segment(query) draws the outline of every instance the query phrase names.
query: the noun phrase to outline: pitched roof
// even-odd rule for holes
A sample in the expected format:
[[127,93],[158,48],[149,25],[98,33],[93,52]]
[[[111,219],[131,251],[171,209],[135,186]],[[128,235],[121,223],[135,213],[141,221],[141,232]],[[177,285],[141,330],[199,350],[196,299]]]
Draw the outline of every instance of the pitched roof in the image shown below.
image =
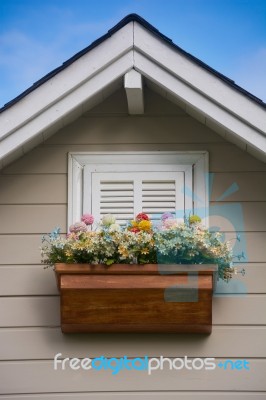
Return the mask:
[[162,39],[189,59],[208,71],[234,88],[256,102],[263,107],[266,108],[266,103],[257,97],[238,85],[231,79],[222,74],[186,51],[174,43],[173,43],[171,39],[163,34],[156,28],[140,16],[133,13],[126,16],[105,34],[77,53],[67,60],[60,66],[51,71],[46,75],[37,81],[30,87],[6,104],[0,109],[0,113],[14,104],[48,80],[66,68],[85,54],[104,41],[130,22],[137,22],[161,39]]
[[103,36],[65,62],[64,64],[49,73],[20,95],[5,105],[0,111],[0,168],[29,151],[63,126],[97,104],[123,84],[124,74],[133,69],[137,70],[155,90],[177,104],[183,103],[187,113],[198,119],[226,138],[260,159],[266,160],[266,104],[262,101],[237,85],[231,80],[180,48],[141,17],[131,13],[111,29]]

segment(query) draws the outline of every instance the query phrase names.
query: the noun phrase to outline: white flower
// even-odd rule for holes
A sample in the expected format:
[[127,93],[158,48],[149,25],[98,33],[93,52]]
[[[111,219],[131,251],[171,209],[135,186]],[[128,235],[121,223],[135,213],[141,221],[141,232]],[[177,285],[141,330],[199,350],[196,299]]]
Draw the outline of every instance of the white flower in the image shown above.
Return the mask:
[[115,217],[111,214],[107,214],[103,216],[102,220],[102,224],[105,226],[109,226],[116,223],[116,221]]
[[116,223],[114,223],[110,225],[109,232],[119,232],[121,229],[120,225]]

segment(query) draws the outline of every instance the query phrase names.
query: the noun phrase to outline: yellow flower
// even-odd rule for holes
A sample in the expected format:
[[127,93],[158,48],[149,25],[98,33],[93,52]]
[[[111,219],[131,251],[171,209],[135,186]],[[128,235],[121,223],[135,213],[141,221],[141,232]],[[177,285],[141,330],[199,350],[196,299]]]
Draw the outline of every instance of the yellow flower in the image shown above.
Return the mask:
[[148,248],[145,248],[141,249],[141,254],[149,254],[149,249]]
[[129,253],[127,249],[123,246],[119,246],[118,250],[120,254],[124,257],[128,257],[129,255]]
[[145,220],[143,220],[138,223],[138,228],[141,230],[145,231],[149,231],[151,229],[151,225],[152,225],[151,221]]

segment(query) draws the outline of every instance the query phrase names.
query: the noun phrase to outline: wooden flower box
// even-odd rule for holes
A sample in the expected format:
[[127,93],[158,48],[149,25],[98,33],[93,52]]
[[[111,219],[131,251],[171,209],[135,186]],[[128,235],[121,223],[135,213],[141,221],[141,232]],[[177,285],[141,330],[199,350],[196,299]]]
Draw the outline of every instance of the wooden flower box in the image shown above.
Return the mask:
[[56,264],[55,269],[61,300],[61,328],[63,332],[85,332],[89,333],[132,332],[146,333],[150,332],[173,333],[211,333],[212,327],[212,298],[216,277],[217,265],[160,265],[152,264],[140,265],[114,264],[109,267],[102,265],[76,264]]

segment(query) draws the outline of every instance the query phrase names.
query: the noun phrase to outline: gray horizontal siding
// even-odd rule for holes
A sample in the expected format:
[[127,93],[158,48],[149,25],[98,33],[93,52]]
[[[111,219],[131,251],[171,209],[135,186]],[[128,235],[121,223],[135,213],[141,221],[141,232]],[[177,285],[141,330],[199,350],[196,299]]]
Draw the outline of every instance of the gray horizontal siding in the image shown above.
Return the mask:
[[[32,234],[24,235],[19,235],[16,234],[12,235],[0,235],[0,244],[1,258],[0,262],[2,265],[27,264],[40,264],[41,260],[40,252],[41,238],[41,234],[30,235]],[[265,254],[266,232],[246,232],[244,238],[245,242],[238,244],[238,247],[237,251],[243,249],[247,255],[247,259],[246,262],[255,263],[265,263]],[[226,235],[226,240],[231,240],[235,241],[236,236],[236,232],[228,232]],[[14,243],[16,243],[16,252],[14,252]],[[244,243],[246,244],[244,248]]]
[[51,359],[60,351],[64,357],[84,357],[87,352],[92,358],[103,354],[107,357],[122,357],[126,355],[130,357],[142,357],[146,355],[150,357],[162,355],[166,357],[178,357],[185,355],[192,357],[210,357],[257,358],[266,357],[266,326],[233,326],[214,326],[212,334],[208,336],[195,334],[125,334],[82,334],[74,335],[68,334],[62,335],[60,327],[34,328],[0,328],[0,342],[7,344],[0,347],[0,360],[26,360]]
[[[34,296],[32,297],[4,297],[0,298],[0,327],[47,326],[59,326],[60,322],[60,309],[59,296]],[[214,297],[213,302],[213,325],[266,325],[266,295],[260,294],[250,295],[223,295]]]
[[[264,217],[266,209],[266,165],[257,160],[188,116],[181,110],[147,90],[145,101],[147,115],[128,118],[124,92],[119,92],[79,120],[60,131],[45,142],[0,172],[0,326],[0,400],[14,399],[53,400],[64,398],[75,400],[84,398],[101,400],[126,399],[134,400],[209,399],[222,400],[226,398],[248,400],[265,398],[266,361],[262,359],[266,354],[266,263],[266,222]],[[211,335],[114,335],[62,335],[59,325],[59,299],[53,272],[42,268],[39,250],[41,235],[59,225],[66,232],[67,186],[67,152],[72,151],[164,151],[208,150],[210,157],[210,172],[214,173],[211,207],[226,207],[241,202],[244,224],[228,225],[226,218],[220,221],[221,229],[227,231],[227,238],[235,237],[237,231],[245,229],[246,233],[248,259],[238,268],[246,267],[246,276],[239,275],[227,286],[218,285],[218,291],[227,295],[213,298],[213,331]],[[81,374],[69,371],[54,373],[50,359],[58,352],[74,357],[97,356],[153,356],[178,357],[186,355],[193,357],[249,358],[252,364],[251,371],[177,371],[159,371],[150,377],[137,372],[112,376],[109,372],[94,374]],[[238,189],[224,196],[231,185]]]
[[[55,277],[52,269],[47,269],[42,265],[0,265],[0,297],[6,296],[57,295],[58,291],[56,285]],[[265,283],[266,279],[266,263],[242,263],[237,266],[239,273],[244,267],[245,271],[244,277],[241,273],[234,275],[232,280],[228,283],[221,281],[218,282],[216,290],[217,293],[234,294],[249,294],[247,293],[254,294],[266,293]]]
[[[70,369],[60,370],[53,370],[53,360],[42,361],[0,362],[1,389],[3,394],[30,393],[99,391],[105,392],[112,391],[136,391],[158,391],[180,390],[211,391],[215,390],[224,391],[233,391],[237,390],[246,391],[266,391],[266,360],[259,360],[249,359],[250,365],[250,370],[224,370],[217,367],[213,371],[203,370],[189,370],[183,369],[178,371],[165,369],[155,371],[149,376],[146,371],[124,370],[115,376],[111,374],[111,370],[101,371],[92,370],[88,371],[74,371]],[[216,362],[221,361],[217,358]],[[15,381],[12,377],[16,376]]]
[[265,392],[242,392],[244,391],[234,392],[230,391],[224,392],[213,391],[207,392],[204,391],[200,392],[183,391],[177,392],[170,391],[144,392],[139,391],[135,393],[122,391],[124,392],[98,393],[94,392],[78,393],[62,393],[38,394],[16,395],[0,396],[0,400],[56,400],[65,399],[78,400],[82,399],[109,400],[122,400],[126,399],[133,400],[173,400],[177,399],[194,400],[203,400],[207,399],[224,400],[230,399],[235,400],[261,400],[265,399]]

